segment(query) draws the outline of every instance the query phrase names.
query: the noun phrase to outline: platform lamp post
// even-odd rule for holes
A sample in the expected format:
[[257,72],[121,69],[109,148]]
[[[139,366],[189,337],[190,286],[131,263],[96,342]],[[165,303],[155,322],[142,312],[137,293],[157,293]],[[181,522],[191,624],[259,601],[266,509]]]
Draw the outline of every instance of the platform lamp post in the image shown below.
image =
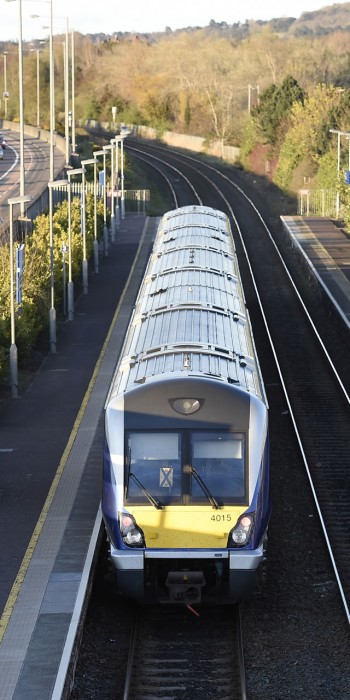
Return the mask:
[[14,292],[14,262],[13,239],[13,206],[19,204],[24,207],[24,204],[30,202],[32,199],[32,195],[8,198],[8,203],[10,210],[10,304],[11,326],[10,366],[11,392],[13,398],[18,398],[18,359],[17,348],[15,338],[15,315]]
[[114,139],[111,139],[110,145],[104,146],[104,150],[111,150],[111,207],[110,205],[111,213],[111,238],[112,242],[115,242],[116,226],[115,216],[114,197],[114,171],[115,167],[114,162],[115,158],[114,157]]
[[103,187],[103,208],[104,214],[103,212],[104,220],[103,230],[104,250],[104,255],[108,257],[108,231],[106,219],[107,219],[106,214],[106,195],[105,197],[106,189],[106,153],[104,150],[100,150],[93,153],[95,159],[98,159],[98,157],[103,156],[103,174],[104,178]]
[[115,208],[114,203],[114,192],[115,188],[114,184],[115,172],[115,151],[114,146],[115,140],[111,138],[110,144],[111,142],[111,238],[112,242],[115,242],[116,230]]
[[67,287],[68,307],[68,320],[70,321],[74,319],[74,284],[72,276],[72,233],[71,210],[71,177],[75,175],[83,175],[83,168],[78,168],[76,169],[71,169],[67,171],[68,179],[68,249],[68,283]]
[[[20,129],[20,197],[25,197],[25,179],[24,156],[24,105],[23,82],[23,58],[22,35],[22,0],[6,0],[6,2],[18,1],[19,13],[19,40],[18,45],[19,67],[19,107]],[[24,217],[24,199],[21,199],[20,205],[21,217]]]
[[[104,223],[104,229],[105,247],[107,241],[107,252],[109,247],[108,240],[108,233],[106,213],[107,207],[107,179],[106,162],[106,158],[107,152],[112,150],[112,144],[103,146],[104,156]],[[112,198],[111,200],[111,222],[112,220],[112,214],[114,217],[114,213],[112,203]]]
[[49,245],[50,257],[50,298],[49,321],[50,350],[53,355],[56,351],[56,320],[55,297],[55,287],[54,264],[54,247],[53,224],[53,189],[67,186],[67,180],[61,180],[51,181],[48,182],[49,194],[49,215],[50,237]]
[[74,28],[71,31],[71,104],[72,108],[71,113],[71,130],[72,154],[76,155],[76,142],[75,119],[75,41]]
[[116,136],[112,141],[113,144],[115,144],[115,169],[116,191],[116,201],[114,209],[115,211],[115,215],[116,227],[119,226],[120,222],[119,199],[119,163],[118,144],[121,138]]
[[83,171],[82,176],[82,194],[81,203],[82,217],[81,219],[82,223],[83,249],[82,275],[83,279],[83,293],[86,294],[88,293],[88,265],[86,245],[86,180],[85,176],[86,172],[86,165],[93,165],[95,161],[92,157],[91,159],[86,159],[81,161]]
[[123,220],[125,217],[125,201],[124,180],[124,156],[123,145],[125,136],[122,136],[120,141],[121,143],[121,215]]
[[[101,150],[93,152],[95,162],[94,166],[94,216],[95,250],[94,248],[95,256],[95,262],[97,259],[97,270],[94,270],[98,272],[99,261],[98,252],[97,227],[97,165],[99,156],[103,156],[105,161],[105,151]],[[103,230],[104,248],[107,240],[107,247],[108,245],[108,232],[106,222],[106,211],[104,205],[104,225]],[[108,255],[108,251],[105,251],[105,255]],[[105,177],[105,171],[104,173],[104,179]]]

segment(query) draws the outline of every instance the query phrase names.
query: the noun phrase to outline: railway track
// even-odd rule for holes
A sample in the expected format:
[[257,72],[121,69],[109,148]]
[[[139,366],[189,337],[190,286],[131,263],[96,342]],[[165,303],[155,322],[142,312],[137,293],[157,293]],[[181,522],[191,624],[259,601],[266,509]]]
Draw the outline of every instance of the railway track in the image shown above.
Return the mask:
[[151,697],[171,700],[201,697],[209,699],[219,697],[229,700],[247,700],[243,654],[243,646],[239,608],[203,608],[198,613],[183,607],[137,608],[132,631],[123,696],[123,700],[144,700]]
[[[266,215],[263,196],[254,193],[235,170],[223,165],[210,165],[197,158],[128,139],[125,144],[129,156],[140,158],[162,178],[175,207],[190,204],[206,204],[225,211],[231,219],[243,284],[270,406],[271,446],[271,484],[273,507],[269,536],[267,581],[255,596],[241,605],[247,690],[246,698],[266,697],[276,700],[299,697],[303,700],[345,700],[350,692],[348,679],[350,575],[348,549],[350,539],[349,508],[350,491],[349,460],[349,436],[350,342],[349,335],[321,292],[309,279],[286,238],[279,220]],[[199,619],[183,609],[171,618],[169,608],[161,609],[157,622],[154,609],[147,623],[148,607],[134,634],[134,662],[128,662],[128,681],[124,689],[127,648],[107,665],[119,668],[113,698],[168,697],[199,698],[200,683],[210,679],[212,670],[218,682],[226,684],[225,668],[221,679],[219,659],[235,641],[225,631],[226,643],[220,646],[228,616],[228,609],[217,610],[205,634],[202,613]],[[203,662],[204,673],[171,660],[183,641],[188,659],[196,656],[196,639],[189,630],[201,629],[205,647],[214,640],[216,664]],[[237,698],[236,651],[231,653],[232,679],[227,698]],[[117,629],[124,605],[109,598],[108,604],[114,611],[114,625]],[[135,675],[141,679],[141,696],[133,684]],[[163,681],[174,696],[156,688]],[[326,682],[323,674],[325,657],[330,670]],[[96,635],[94,631],[92,659],[96,656]],[[111,653],[110,648],[102,645],[100,655]],[[215,695],[225,696],[217,684]],[[162,654],[157,648],[158,638],[161,642]],[[198,689],[193,691],[192,674]],[[71,698],[89,697],[78,693]],[[101,615],[96,611],[97,626]],[[212,697],[203,691],[201,697]],[[171,636],[176,643],[172,649]]]
[[[196,195],[199,201],[213,205],[209,192],[210,186],[216,205],[230,215],[233,222],[233,231],[239,253],[241,270],[245,267],[243,285],[246,291],[250,283],[251,309],[259,304],[261,314],[274,356],[301,451],[335,573],[348,622],[350,622],[350,562],[347,555],[350,538],[350,524],[347,514],[350,508],[350,479],[349,475],[350,435],[350,399],[346,385],[350,380],[345,366],[340,363],[337,369],[331,358],[333,347],[328,351],[307,309],[315,303],[304,284],[299,292],[267,224],[253,201],[227,173],[190,156],[169,154],[168,149],[156,149],[158,160],[166,158],[172,168],[184,163],[184,176],[195,182]],[[329,330],[330,342],[334,343],[334,327]],[[258,319],[254,318],[252,327],[256,330]],[[283,255],[289,254],[285,245]],[[308,297],[304,303],[302,298],[304,294]]]

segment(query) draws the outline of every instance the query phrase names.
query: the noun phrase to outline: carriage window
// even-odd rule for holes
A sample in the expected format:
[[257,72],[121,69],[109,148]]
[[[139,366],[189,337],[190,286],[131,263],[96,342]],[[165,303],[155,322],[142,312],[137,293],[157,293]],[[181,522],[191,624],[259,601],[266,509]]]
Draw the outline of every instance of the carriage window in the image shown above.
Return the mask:
[[[241,433],[229,433],[221,432],[207,433],[192,433],[192,465],[213,496],[223,502],[241,500],[246,497],[245,462],[245,436]],[[192,476],[191,494],[194,500],[203,499],[203,491],[197,480]]]
[[[129,433],[128,442],[128,454],[129,472],[133,474],[141,485],[161,502],[167,502],[173,497],[181,496],[181,442],[179,433],[170,433],[158,432],[150,433],[149,432]],[[127,499],[135,498],[144,500],[144,496],[137,482],[130,477],[128,481]]]

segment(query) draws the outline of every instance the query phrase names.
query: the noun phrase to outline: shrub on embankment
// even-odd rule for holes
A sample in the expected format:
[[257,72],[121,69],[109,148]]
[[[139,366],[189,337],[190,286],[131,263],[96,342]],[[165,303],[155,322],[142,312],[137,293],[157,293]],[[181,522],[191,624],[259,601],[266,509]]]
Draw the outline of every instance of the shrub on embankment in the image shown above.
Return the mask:
[[[22,304],[15,303],[15,340],[18,352],[18,362],[19,370],[27,362],[40,334],[48,328],[51,299],[51,270],[50,225],[49,216],[44,214],[34,219],[32,232],[26,236],[24,251],[24,266],[22,278]],[[9,372],[9,352],[11,341],[10,251],[8,243],[0,247],[0,382],[4,382]],[[66,201],[59,204],[53,215],[53,261],[55,308],[60,312],[63,296],[63,245],[68,246],[68,206]],[[72,252],[72,279],[77,280],[81,271],[83,254],[83,243],[81,231],[81,207],[79,198],[73,198],[71,208]],[[86,201],[86,236],[87,258],[92,256],[94,238],[94,197],[88,194]],[[99,241],[103,235],[103,203],[97,201],[97,234]],[[68,276],[67,256],[65,262]]]

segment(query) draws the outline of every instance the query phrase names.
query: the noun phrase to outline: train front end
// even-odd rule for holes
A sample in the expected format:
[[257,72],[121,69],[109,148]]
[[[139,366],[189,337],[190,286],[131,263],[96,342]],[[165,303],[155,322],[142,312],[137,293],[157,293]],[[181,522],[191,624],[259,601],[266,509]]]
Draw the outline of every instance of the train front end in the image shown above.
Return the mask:
[[234,603],[250,595],[256,584],[257,572],[264,559],[265,538],[270,508],[268,490],[268,442],[267,409],[263,401],[234,385],[201,378],[187,378],[148,382],[114,398],[107,407],[104,470],[103,514],[110,543],[110,556],[117,573],[117,588],[122,595],[144,603],[211,604]]

